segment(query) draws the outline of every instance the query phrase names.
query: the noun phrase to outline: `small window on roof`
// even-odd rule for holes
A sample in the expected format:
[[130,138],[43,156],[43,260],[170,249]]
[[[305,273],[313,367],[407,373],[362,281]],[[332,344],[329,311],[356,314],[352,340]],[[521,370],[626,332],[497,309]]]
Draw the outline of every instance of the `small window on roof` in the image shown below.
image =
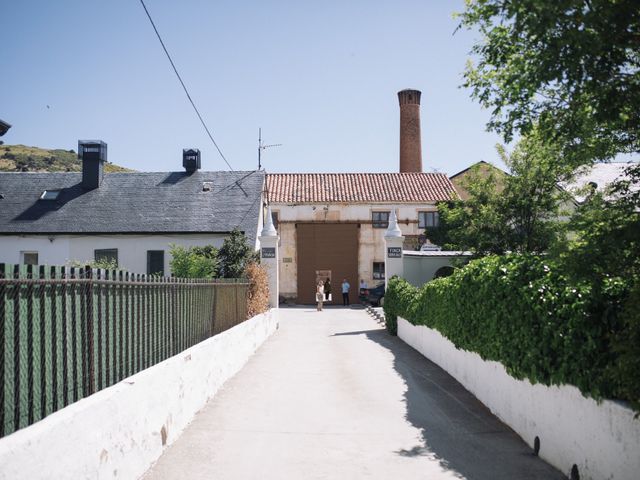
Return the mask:
[[61,190],[45,190],[42,194],[40,198],[42,200],[56,200],[60,194]]

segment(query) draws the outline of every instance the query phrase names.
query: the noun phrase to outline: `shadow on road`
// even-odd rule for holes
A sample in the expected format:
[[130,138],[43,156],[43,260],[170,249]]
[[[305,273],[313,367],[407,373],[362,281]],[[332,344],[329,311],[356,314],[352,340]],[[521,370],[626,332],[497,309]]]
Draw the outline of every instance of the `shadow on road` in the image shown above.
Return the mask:
[[421,442],[410,449],[398,449],[397,454],[406,457],[429,456],[438,460],[443,468],[461,478],[477,480],[551,480],[567,478],[535,455],[519,436],[499,420],[480,402],[450,375],[396,337],[392,337],[383,329],[368,330],[338,333],[333,336],[363,335],[390,351],[394,357],[394,369],[406,384],[405,400],[406,406],[406,420],[422,432]]

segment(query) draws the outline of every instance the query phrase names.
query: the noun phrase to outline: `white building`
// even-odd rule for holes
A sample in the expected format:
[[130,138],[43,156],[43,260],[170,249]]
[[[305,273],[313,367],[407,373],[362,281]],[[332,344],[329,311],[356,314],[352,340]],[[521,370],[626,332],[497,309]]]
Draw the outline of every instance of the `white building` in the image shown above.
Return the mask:
[[313,303],[316,281],[330,277],[333,293],[339,297],[340,284],[345,277],[352,287],[351,296],[352,302],[357,296],[359,281],[364,279],[370,287],[384,281],[384,235],[391,211],[396,210],[399,225],[405,238],[405,248],[415,249],[426,228],[436,226],[438,222],[436,202],[458,197],[446,174],[413,172],[409,173],[349,174],[267,174],[268,197],[280,238],[280,296],[302,303]]

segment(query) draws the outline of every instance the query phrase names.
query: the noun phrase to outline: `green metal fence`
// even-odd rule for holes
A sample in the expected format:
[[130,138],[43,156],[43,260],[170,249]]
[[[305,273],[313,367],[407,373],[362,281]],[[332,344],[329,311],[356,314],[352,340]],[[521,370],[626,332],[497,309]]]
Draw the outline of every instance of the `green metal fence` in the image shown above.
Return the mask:
[[166,278],[99,269],[12,265],[0,264],[0,437],[27,426],[76,401],[174,355],[245,320],[248,283],[244,280],[214,280]]

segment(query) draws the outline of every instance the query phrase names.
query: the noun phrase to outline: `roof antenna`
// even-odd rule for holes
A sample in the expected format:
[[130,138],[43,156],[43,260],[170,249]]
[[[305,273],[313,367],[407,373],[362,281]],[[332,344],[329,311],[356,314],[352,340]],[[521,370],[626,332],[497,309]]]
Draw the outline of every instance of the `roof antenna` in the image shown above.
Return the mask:
[[263,145],[261,135],[261,128],[259,128],[259,135],[258,156],[258,170],[261,170],[262,166],[261,165],[261,154],[262,150],[264,150],[268,148],[282,146],[282,144]]

